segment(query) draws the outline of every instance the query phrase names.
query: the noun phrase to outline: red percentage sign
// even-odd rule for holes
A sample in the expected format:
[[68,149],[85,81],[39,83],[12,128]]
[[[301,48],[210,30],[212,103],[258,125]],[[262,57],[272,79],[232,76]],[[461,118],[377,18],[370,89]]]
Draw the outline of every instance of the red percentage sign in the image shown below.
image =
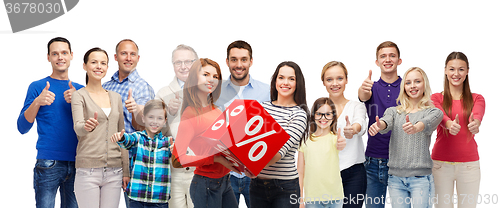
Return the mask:
[[[246,124],[244,129],[247,136],[252,136],[258,133],[262,128],[264,121],[262,117],[258,115],[256,115],[249,120]],[[263,141],[259,141],[254,144],[251,148],[248,154],[249,159],[254,162],[260,160],[265,154],[267,150],[267,143]],[[221,119],[212,125],[212,130],[217,130],[221,127],[226,123],[226,127],[229,126],[229,116],[236,116],[240,114],[244,109],[244,105],[240,105],[236,107],[229,113],[229,111],[226,111],[226,119]],[[236,144],[237,148],[245,145],[256,141],[276,133],[277,131],[273,130],[268,132],[261,134]],[[256,122],[258,122],[256,127],[252,130],[249,128]],[[262,148],[258,154],[254,156],[255,151],[262,146]]]

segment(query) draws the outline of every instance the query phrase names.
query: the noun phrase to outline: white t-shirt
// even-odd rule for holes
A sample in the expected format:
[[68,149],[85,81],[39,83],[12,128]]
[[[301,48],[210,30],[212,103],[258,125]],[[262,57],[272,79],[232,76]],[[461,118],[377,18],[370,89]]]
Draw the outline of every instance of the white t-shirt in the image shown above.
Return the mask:
[[366,114],[366,109],[365,105],[357,101],[350,100],[345,106],[342,114],[338,117],[337,124],[337,128],[341,128],[341,133],[344,138],[343,128],[346,126],[346,122],[345,117],[347,115],[351,124],[357,123],[361,125],[361,129],[358,134],[354,135],[352,139],[346,139],[346,146],[339,154],[339,158],[340,170],[346,169],[356,164],[365,162],[364,148],[364,144],[362,138],[367,129]]

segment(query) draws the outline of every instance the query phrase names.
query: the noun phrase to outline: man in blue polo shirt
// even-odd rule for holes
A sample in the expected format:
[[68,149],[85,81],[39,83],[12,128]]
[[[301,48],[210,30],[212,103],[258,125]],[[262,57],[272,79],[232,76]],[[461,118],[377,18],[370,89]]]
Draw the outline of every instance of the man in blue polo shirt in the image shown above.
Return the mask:
[[[222,108],[226,108],[236,99],[252,99],[261,102],[270,101],[270,86],[264,83],[253,79],[249,74],[249,70],[253,63],[252,52],[252,48],[247,42],[240,40],[232,42],[228,47],[226,63],[229,68],[231,74],[228,80],[224,81],[221,86],[221,93],[219,99],[214,104]],[[234,172],[231,172],[231,185],[235,194],[238,204],[240,195],[243,194],[247,207],[250,207],[250,203],[249,188],[251,179],[243,174],[238,174]]]
[[66,39],[61,37],[57,37],[50,40],[47,46],[48,50],[47,58],[52,66],[52,74],[49,76],[40,80],[32,82],[29,87],[23,107],[17,121],[17,126],[20,133],[25,134],[31,129],[35,120],[37,121],[37,128],[38,138],[36,146],[37,152],[37,159],[34,170],[34,183],[36,208],[54,208],[57,190],[59,189],[62,208],[78,208],[74,193],[75,163],[76,150],[78,141],[75,133],[73,129],[73,122],[71,108],[71,93],[83,87],[82,85],[69,81],[68,76],[68,69],[73,58],[70,42]]
[[[371,81],[372,70],[369,71],[369,75],[364,81],[358,92],[359,100],[365,103],[369,120],[369,126],[375,122],[375,116],[382,117],[386,109],[397,105],[396,100],[399,95],[400,89],[401,79],[397,74],[397,66],[402,63],[398,46],[394,43],[390,41],[382,42],[377,48],[375,64],[381,69],[381,76],[379,80],[375,82]],[[385,204],[388,176],[389,142],[391,133],[383,134],[378,133],[374,136],[369,135],[365,155],[366,158],[365,165],[367,176],[366,208],[383,208]]]

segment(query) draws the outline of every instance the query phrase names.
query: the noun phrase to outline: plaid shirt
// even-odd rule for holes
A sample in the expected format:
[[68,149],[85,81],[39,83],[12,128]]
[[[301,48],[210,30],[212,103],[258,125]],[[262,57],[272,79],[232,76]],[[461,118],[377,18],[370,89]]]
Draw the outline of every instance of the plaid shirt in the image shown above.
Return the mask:
[[133,147],[137,147],[137,153],[133,158],[133,164],[130,183],[128,185],[126,191],[131,199],[138,201],[152,203],[167,203],[169,198],[170,191],[171,177],[170,163],[171,151],[169,141],[170,137],[163,136],[161,132],[155,135],[153,139],[148,137],[145,129],[144,131],[136,132],[129,134],[124,134],[124,140],[118,143],[122,148],[129,149]]
[[110,81],[107,82],[102,85],[104,89],[116,92],[121,96],[122,100],[124,117],[125,127],[125,131],[128,133],[132,133],[136,131],[132,126],[132,115],[126,108],[124,104],[128,97],[128,93],[130,88],[132,88],[132,96],[137,104],[138,105],[145,105],[148,100],[154,99],[155,96],[153,88],[143,79],[138,74],[137,70],[135,70],[129,74],[127,78],[119,82],[118,71],[112,76]]

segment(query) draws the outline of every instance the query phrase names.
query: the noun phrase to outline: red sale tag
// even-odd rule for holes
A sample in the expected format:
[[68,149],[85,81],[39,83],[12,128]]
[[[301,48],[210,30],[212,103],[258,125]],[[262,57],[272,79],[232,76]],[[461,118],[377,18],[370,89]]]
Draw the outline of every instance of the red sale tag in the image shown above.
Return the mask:
[[246,100],[236,99],[226,109],[216,120],[201,136],[206,137],[217,151],[222,152],[233,164],[236,169],[243,172],[245,167],[254,175],[258,175],[260,172],[269,162],[289,139],[290,137],[263,107],[256,100]]

